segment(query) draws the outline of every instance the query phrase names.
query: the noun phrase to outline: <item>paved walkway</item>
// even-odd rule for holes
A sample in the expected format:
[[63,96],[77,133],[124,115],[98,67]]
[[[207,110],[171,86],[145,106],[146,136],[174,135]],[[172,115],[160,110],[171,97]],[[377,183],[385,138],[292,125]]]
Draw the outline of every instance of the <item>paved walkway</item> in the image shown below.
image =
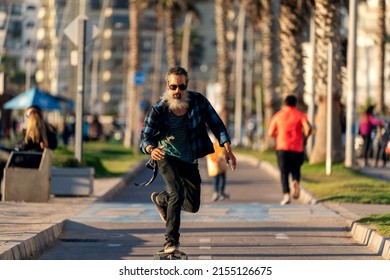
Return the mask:
[[[98,179],[94,181],[94,194],[90,197],[74,197],[64,198],[52,197],[48,203],[0,203],[0,259],[27,259],[34,258],[42,252],[46,246],[52,244],[61,235],[65,220],[70,219],[80,221],[84,219],[91,219],[96,211],[105,211],[111,218],[116,215],[118,219],[127,219],[131,216],[130,220],[136,222],[141,212],[143,221],[154,221],[158,218],[150,203],[137,205],[125,204],[114,204],[121,209],[103,207],[99,201],[109,201],[130,181],[143,167],[143,163],[130,170],[124,178],[104,179]],[[390,259],[390,242],[375,234],[371,229],[353,222],[358,218],[372,213],[390,213],[390,205],[381,205],[329,204],[315,204],[315,199],[303,190],[301,200],[305,205],[294,205],[292,209],[302,215],[315,212],[318,219],[323,215],[329,215],[325,208],[332,209],[331,215],[339,215],[349,219],[352,230],[351,234],[356,241],[370,247],[374,250],[380,250],[384,258]],[[216,215],[220,219],[222,213],[230,211],[229,220],[233,214],[234,219],[244,219],[248,222],[255,222],[260,219],[264,220],[284,217],[288,217],[288,207],[262,204],[222,205],[213,204],[210,208],[206,204],[197,215],[183,216],[188,220],[199,222],[212,221]],[[260,170],[278,177],[278,171],[269,164],[259,162],[250,158],[243,157],[239,160],[252,161],[253,165],[258,165]],[[261,215],[249,215],[243,213],[250,213],[253,206],[257,209],[262,209]],[[118,213],[127,213],[125,217]],[[383,170],[384,174],[389,171]],[[368,174],[370,170],[366,170]],[[127,209],[123,212],[123,208]]]

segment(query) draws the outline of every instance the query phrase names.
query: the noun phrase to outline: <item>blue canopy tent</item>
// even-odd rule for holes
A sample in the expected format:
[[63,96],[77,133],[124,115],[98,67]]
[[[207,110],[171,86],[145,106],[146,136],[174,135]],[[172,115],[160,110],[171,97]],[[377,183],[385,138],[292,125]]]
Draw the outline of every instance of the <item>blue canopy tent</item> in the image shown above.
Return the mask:
[[18,95],[2,105],[4,109],[25,109],[31,106],[35,105],[40,107],[41,109],[50,111],[53,110],[61,110],[60,102],[64,101],[59,98],[54,96],[46,92],[44,92],[35,87],[34,87]]

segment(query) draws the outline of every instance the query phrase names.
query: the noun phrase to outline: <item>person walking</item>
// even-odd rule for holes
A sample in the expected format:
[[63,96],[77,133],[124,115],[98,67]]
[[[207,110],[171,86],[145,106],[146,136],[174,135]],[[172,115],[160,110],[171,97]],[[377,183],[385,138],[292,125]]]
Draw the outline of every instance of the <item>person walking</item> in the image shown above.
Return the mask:
[[385,124],[383,125],[379,125],[377,135],[377,150],[375,160],[375,167],[378,167],[378,163],[380,158],[382,161],[382,167],[386,167],[388,154],[386,154],[386,147],[387,147],[390,140],[390,130],[389,132],[390,127],[390,123]]
[[304,147],[306,143],[306,139],[311,135],[311,126],[305,114],[296,109],[297,99],[295,95],[289,95],[285,98],[283,108],[274,115],[271,120],[268,134],[276,139],[276,151],[278,166],[280,170],[281,181],[283,193],[283,198],[280,204],[283,205],[291,203],[289,177],[291,173],[292,179],[292,194],[293,198],[298,199],[300,194],[300,185],[301,169],[304,159]]
[[208,175],[213,178],[214,192],[212,196],[212,201],[214,202],[220,200],[224,200],[230,198],[229,194],[225,193],[226,179],[227,166],[226,159],[226,152],[225,148],[220,146],[218,141],[213,141],[213,145],[215,152],[211,154],[207,155],[207,165]]
[[364,114],[360,117],[359,132],[363,139],[363,148],[364,166],[369,166],[368,161],[369,156],[372,142],[372,137],[371,135],[373,130],[375,126],[383,126],[383,122],[381,120],[377,120],[374,116],[374,106],[370,105],[366,110]]
[[231,164],[232,171],[236,169],[236,158],[232,150],[230,137],[224,124],[206,97],[200,93],[187,90],[189,79],[187,71],[181,67],[173,67],[168,70],[165,78],[166,82],[166,90],[159,101],[153,105],[146,115],[142,126],[140,148],[141,152],[150,155],[153,160],[157,162],[158,169],[163,178],[166,185],[166,190],[160,193],[152,193],[151,198],[165,224],[166,229],[165,236],[164,252],[169,253],[173,252],[179,248],[181,213],[182,209],[187,212],[196,213],[200,206],[201,180],[198,164],[198,159],[214,152],[212,143],[208,135],[208,128],[214,134],[220,145],[226,149],[226,161]]

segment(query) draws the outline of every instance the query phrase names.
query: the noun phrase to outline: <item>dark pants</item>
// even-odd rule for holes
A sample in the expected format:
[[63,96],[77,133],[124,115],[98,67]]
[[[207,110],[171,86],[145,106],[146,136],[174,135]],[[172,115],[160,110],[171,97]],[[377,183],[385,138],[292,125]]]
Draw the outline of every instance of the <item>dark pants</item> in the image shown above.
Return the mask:
[[172,241],[179,242],[180,232],[179,234],[181,219],[181,210],[188,212],[194,213],[198,211],[200,206],[201,183],[201,179],[198,167],[198,164],[194,164],[188,163],[171,156],[165,155],[164,159],[157,162],[160,174],[161,174],[165,182],[167,190],[159,194],[158,198],[160,205],[167,208],[166,237],[166,241]]
[[379,142],[378,147],[375,159],[375,165],[377,166],[380,158],[383,162],[383,166],[386,166],[387,160],[387,155],[385,151],[386,150],[387,142],[388,141],[380,141],[380,144]]
[[214,186],[214,190],[217,194],[222,195],[224,194],[225,187],[226,181],[226,172],[219,174],[214,177],[213,180]]
[[365,162],[366,164],[368,161],[371,145],[371,134],[367,134],[369,135],[362,135],[363,141],[364,141],[363,148],[363,154]]
[[283,189],[283,193],[290,193],[289,180],[289,175],[291,172],[292,179],[295,180],[300,181],[301,174],[300,170],[304,160],[304,152],[298,152],[278,150],[276,152],[277,156],[277,160],[280,171],[282,187]]

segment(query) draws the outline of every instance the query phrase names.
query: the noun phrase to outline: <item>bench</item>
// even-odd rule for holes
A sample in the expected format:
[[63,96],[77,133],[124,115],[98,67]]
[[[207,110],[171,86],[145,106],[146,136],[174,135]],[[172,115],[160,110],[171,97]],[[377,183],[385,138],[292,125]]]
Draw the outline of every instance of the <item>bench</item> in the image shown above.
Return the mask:
[[47,202],[50,196],[51,174],[51,150],[45,148],[43,152],[30,152],[12,151],[3,172],[3,179],[1,187],[2,201],[13,201],[36,202]]

